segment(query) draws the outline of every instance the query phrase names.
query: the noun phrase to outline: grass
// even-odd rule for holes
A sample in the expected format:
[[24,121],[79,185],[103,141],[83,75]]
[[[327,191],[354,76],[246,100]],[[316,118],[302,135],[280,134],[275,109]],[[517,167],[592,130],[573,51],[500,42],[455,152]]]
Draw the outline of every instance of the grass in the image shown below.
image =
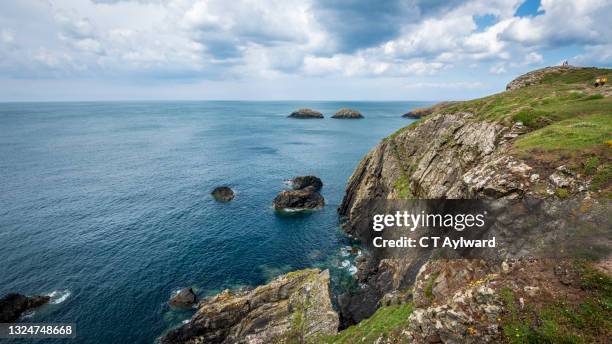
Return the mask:
[[320,339],[324,343],[344,344],[361,343],[373,343],[380,337],[391,340],[395,343],[398,343],[400,333],[408,325],[408,316],[412,313],[413,307],[412,303],[381,307],[369,318],[361,321],[359,324],[352,326],[340,332],[336,336]]
[[543,150],[566,150],[568,151],[581,150],[599,145],[603,146],[612,136],[612,114],[593,114],[591,115],[568,119],[549,125],[541,129],[530,133],[519,139],[515,142],[515,147],[521,150],[529,150],[533,148],[537,148]]
[[399,199],[409,199],[414,198],[411,190],[410,185],[409,178],[404,174],[396,180],[394,184],[394,189],[397,191]]
[[430,277],[427,279],[425,288],[424,289],[424,296],[428,299],[433,302],[434,298],[433,291],[433,286],[435,281],[439,275],[439,272],[433,272]]
[[521,310],[517,305],[518,297],[510,288],[501,288],[500,293],[506,309],[506,313],[502,320],[502,331],[505,341],[516,344],[533,343],[589,343],[604,342],[612,336],[612,281],[611,277],[594,269],[584,262],[578,262],[576,266],[580,275],[580,286],[589,294],[577,303],[570,303],[564,300],[548,300],[547,305],[537,308],[527,305]]

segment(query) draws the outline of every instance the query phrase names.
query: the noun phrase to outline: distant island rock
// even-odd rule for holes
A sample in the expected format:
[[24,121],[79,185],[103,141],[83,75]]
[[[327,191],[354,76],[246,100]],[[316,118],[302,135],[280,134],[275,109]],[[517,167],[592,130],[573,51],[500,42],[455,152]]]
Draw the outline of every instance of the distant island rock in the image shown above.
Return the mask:
[[346,108],[344,108],[334,113],[336,114],[332,116],[332,118],[339,119],[360,119],[365,117],[359,112],[358,111]]
[[25,312],[38,307],[46,303],[50,300],[50,296],[41,296],[37,295],[29,297],[18,293],[9,293],[0,299],[0,323],[8,323],[16,321]]
[[314,118],[321,119],[319,118],[324,118],[323,114],[317,111],[311,109],[305,108],[294,111],[287,117],[291,118],[306,119]]
[[222,202],[228,202],[234,199],[235,195],[233,190],[229,187],[225,186],[221,186],[214,189],[211,194],[215,200]]
[[296,177],[291,180],[291,184],[294,189],[299,190],[304,189],[311,186],[313,187],[315,191],[319,191],[322,188],[323,184],[320,178],[311,175],[309,176],[300,176]]
[[189,308],[193,306],[196,302],[197,298],[192,288],[183,288],[172,297],[168,302],[172,306],[182,308]]

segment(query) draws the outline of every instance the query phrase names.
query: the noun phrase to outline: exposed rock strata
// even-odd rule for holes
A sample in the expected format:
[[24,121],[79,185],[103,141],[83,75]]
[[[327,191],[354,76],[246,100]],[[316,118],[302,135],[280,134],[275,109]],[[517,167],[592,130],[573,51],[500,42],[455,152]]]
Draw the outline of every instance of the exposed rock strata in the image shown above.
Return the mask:
[[16,321],[24,313],[30,310],[41,306],[50,300],[50,296],[39,296],[37,295],[29,297],[18,293],[9,293],[0,299],[0,323],[8,323]]
[[363,115],[359,112],[351,109],[345,108],[343,108],[335,113],[332,117],[332,118],[339,119],[359,119],[363,118]]
[[[508,246],[498,252],[499,256],[528,254],[559,241],[567,225],[557,219],[568,209],[576,209],[587,203],[589,198],[585,182],[562,167],[552,170],[541,170],[511,153],[513,141],[531,130],[521,123],[490,122],[477,117],[474,113],[434,111],[420,122],[389,137],[368,153],[359,164],[348,182],[345,196],[338,210],[344,221],[344,229],[362,241],[367,246],[374,234],[371,229],[371,213],[389,213],[389,205],[375,200],[426,199],[479,199],[519,201],[525,204],[540,204],[538,200],[551,198],[552,202],[542,203],[542,212],[549,215],[547,222],[535,222],[532,231],[518,234],[512,231],[512,224],[521,218],[514,218],[505,223],[496,223],[486,235],[496,235],[502,239],[508,239]],[[397,299],[396,295],[403,295],[414,283],[421,267],[430,260],[429,255],[416,250],[400,252],[379,248],[371,251],[366,261],[360,262],[356,276],[363,287],[358,291],[343,295],[339,298],[342,326],[356,323],[372,314],[378,306]],[[413,340],[417,342],[437,341],[450,342],[462,342],[455,334],[467,329],[470,325],[438,331],[431,337],[427,326],[464,318],[463,324],[472,324],[470,319],[486,310],[490,311],[486,316],[496,316],[492,309],[498,305],[495,297],[487,298],[488,290],[462,286],[457,297],[473,300],[465,303],[470,305],[465,314],[456,314],[457,310],[451,299],[442,300],[431,309],[432,305],[423,304],[415,291],[414,324],[420,323],[421,331],[414,330]],[[573,195],[575,203],[560,207],[554,192],[558,188],[563,188]],[[481,335],[474,342],[494,341],[495,332],[476,327]],[[529,76],[511,84],[511,88],[536,82],[536,76]],[[385,231],[382,235],[392,239],[408,234],[400,231]],[[473,297],[486,298],[485,302],[474,302]],[[557,72],[553,67],[543,73]],[[464,280],[477,278],[475,274]],[[463,280],[459,275],[457,281]]]
[[198,306],[198,310],[189,323],[171,331],[161,338],[161,343],[222,343],[226,344],[247,343],[253,344],[274,343],[318,343],[317,339],[323,336],[336,334],[338,326],[338,316],[332,308],[329,291],[329,270],[321,271],[317,269],[307,269],[286,274],[265,285],[248,292],[236,293],[227,290],[209,299],[202,301]]
[[317,111],[311,109],[305,108],[294,111],[288,117],[292,118],[303,119],[317,119],[324,118],[323,114]]

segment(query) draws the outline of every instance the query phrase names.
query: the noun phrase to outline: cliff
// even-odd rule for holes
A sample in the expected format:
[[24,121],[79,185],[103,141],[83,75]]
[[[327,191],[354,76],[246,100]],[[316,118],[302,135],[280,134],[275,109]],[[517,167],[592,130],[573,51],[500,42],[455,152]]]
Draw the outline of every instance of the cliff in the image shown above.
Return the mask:
[[[610,213],[612,165],[612,100],[609,86],[596,88],[591,85],[595,77],[612,75],[609,69],[566,67],[552,67],[526,74],[511,82],[505,92],[476,100],[454,103],[437,109],[420,120],[388,137],[366,155],[350,178],[344,199],[338,210],[344,221],[344,229],[367,244],[373,236],[370,220],[373,208],[379,212],[391,210],[394,200],[419,199],[466,199],[499,200],[523,205],[537,203],[549,216],[547,221],[536,219],[528,232],[513,232],[513,222],[493,226],[488,235],[502,235],[505,244],[503,255],[481,259],[434,260],[427,254],[394,250],[370,250],[368,258],[360,263],[357,275],[362,288],[338,298],[343,326],[361,322],[390,303],[403,303],[412,293],[414,310],[405,322],[375,339],[379,342],[475,342],[509,341],[513,325],[518,337],[530,336],[544,340],[545,330],[541,325],[544,320],[554,323],[556,340],[567,339],[574,331],[584,339],[596,341],[597,335],[610,335],[610,322],[605,322],[602,329],[590,331],[566,324],[567,319],[549,319],[537,312],[551,309],[555,299],[572,295],[569,310],[610,295],[610,274],[597,275],[604,283],[593,289],[584,288],[584,283],[595,271],[568,258],[564,261],[541,259],[523,261],[514,257],[531,256],[559,241],[571,227],[562,216],[568,213],[586,222],[598,212]],[[600,259],[596,266],[609,266],[610,240],[609,220],[604,220],[604,229],[591,237],[584,248],[592,260]],[[612,316],[604,307],[593,311],[600,316]],[[526,315],[526,302],[534,314]]]

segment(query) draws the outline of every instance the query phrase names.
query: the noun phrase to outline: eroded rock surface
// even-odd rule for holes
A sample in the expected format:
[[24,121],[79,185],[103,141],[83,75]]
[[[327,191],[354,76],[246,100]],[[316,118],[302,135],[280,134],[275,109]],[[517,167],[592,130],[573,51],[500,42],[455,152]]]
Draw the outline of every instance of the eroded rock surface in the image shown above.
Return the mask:
[[234,293],[228,290],[199,303],[198,310],[189,323],[171,331],[161,338],[161,343],[215,343],[232,344],[241,343],[245,344],[284,343],[318,343],[317,339],[323,336],[336,334],[338,327],[338,315],[332,308],[329,291],[329,270],[321,271],[317,269],[308,269],[288,273],[267,284],[248,292]]

